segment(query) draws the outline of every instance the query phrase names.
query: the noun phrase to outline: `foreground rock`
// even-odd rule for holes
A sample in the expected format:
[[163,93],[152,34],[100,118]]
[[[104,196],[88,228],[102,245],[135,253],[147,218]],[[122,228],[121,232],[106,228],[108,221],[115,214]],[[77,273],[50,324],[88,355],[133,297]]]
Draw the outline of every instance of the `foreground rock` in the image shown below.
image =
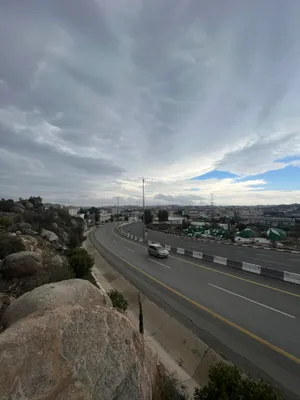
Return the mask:
[[42,313],[60,306],[69,305],[80,305],[84,307],[94,304],[95,305],[105,305],[112,306],[112,305],[109,299],[104,298],[99,289],[88,281],[79,279],[71,279],[60,282],[48,284],[38,287],[15,300],[6,310],[4,314],[1,322],[5,328],[11,325],[17,321],[29,315],[37,312]]
[[42,229],[41,236],[46,239],[50,242],[55,242],[59,240],[58,236],[53,232],[45,229]]
[[24,251],[19,252],[11,254],[6,257],[1,264],[0,268],[0,272],[3,274],[6,279],[19,278],[28,276],[36,274],[42,266],[42,258],[40,254],[36,252]]
[[[42,302],[39,296],[31,296],[36,298],[36,305],[30,304],[37,311],[14,321],[0,336],[0,357],[1,361],[0,380],[0,388],[1,398],[6,399],[88,400],[92,399],[111,400],[147,400],[152,398],[153,375],[157,365],[153,358],[151,362],[145,353],[144,343],[141,337],[132,326],[126,316],[113,309],[100,305],[101,296],[91,304],[85,296],[81,297],[82,304],[68,304],[61,305],[57,295],[52,302],[53,307],[57,304],[56,308],[44,309],[47,296],[51,299],[48,285],[39,288],[41,295],[44,287],[45,296]],[[84,293],[94,296],[94,287],[89,282]],[[20,308],[22,299],[28,302],[28,297],[23,296],[18,299]],[[65,284],[61,282],[60,292]],[[70,286],[70,281],[67,285],[67,293]]]

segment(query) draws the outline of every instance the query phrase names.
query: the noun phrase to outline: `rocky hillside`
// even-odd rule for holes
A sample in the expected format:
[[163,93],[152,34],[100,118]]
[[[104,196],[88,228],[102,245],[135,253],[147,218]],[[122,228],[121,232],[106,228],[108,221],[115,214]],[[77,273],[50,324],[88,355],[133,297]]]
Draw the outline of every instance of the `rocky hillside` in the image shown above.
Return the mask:
[[71,217],[65,209],[44,209],[41,197],[31,197],[30,199],[17,202],[1,199],[0,204],[0,303],[0,316],[4,311],[8,304],[13,300],[26,292],[44,284],[55,282],[76,277],[75,273],[69,265],[69,253],[71,249],[80,247],[84,237],[85,222],[81,218]]
[[39,196],[17,202],[1,199],[0,204],[0,356],[1,361],[0,382],[0,399],[101,399],[152,399],[152,392],[157,366],[157,357],[144,347],[143,338],[133,327],[125,315],[112,307],[109,297],[87,280],[74,278],[90,279],[89,273],[94,261],[81,246],[84,239],[84,222],[81,218],[72,217],[63,209],[45,209]]

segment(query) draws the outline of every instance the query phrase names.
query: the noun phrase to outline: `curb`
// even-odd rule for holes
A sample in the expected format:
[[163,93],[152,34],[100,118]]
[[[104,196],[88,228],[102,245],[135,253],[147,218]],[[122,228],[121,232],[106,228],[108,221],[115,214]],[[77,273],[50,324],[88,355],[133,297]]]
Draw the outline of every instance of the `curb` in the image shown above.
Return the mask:
[[[282,281],[283,281],[300,285],[300,274],[294,273],[287,271],[281,270],[265,267],[259,265],[241,261],[233,260],[228,259],[223,257],[211,255],[196,251],[186,249],[178,247],[173,247],[166,244],[162,244],[166,249],[172,253],[175,253],[202,260],[233,268],[258,275],[264,276]],[[141,242],[143,242],[143,239],[125,232],[120,228],[126,224],[118,226],[118,229],[121,235],[129,239]],[[157,242],[148,241],[147,244],[155,243]]]

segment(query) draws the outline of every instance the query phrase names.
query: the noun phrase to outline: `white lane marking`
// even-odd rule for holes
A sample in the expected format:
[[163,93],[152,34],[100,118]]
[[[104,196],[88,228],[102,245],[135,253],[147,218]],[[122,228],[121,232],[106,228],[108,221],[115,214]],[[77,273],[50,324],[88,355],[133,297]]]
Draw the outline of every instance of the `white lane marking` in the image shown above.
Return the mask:
[[208,285],[228,293],[236,296],[253,303],[259,305],[263,307],[279,313],[289,317],[295,319],[295,316],[289,314],[279,310],[266,305],[253,300],[228,290],[212,284],[208,283]]
[[159,262],[150,258],[148,258],[148,260],[157,264],[165,267],[169,269],[171,269],[171,267],[169,266]]
[[117,243],[117,241],[113,240],[114,243]]
[[124,247],[129,251],[133,252],[135,251],[127,247]]

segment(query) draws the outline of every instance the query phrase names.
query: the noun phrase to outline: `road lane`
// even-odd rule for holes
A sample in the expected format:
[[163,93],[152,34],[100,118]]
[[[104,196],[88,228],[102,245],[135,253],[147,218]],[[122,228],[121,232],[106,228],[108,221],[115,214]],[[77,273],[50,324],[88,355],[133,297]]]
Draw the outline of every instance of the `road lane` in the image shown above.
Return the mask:
[[[153,271],[153,267],[148,265],[146,257],[146,249],[138,243],[134,257],[129,260],[150,274],[154,272],[154,276],[159,279],[164,283],[187,296],[193,300],[219,313],[225,317],[267,340],[289,352],[295,352],[296,346],[296,356],[300,358],[300,349],[298,337],[300,330],[300,297],[293,296],[289,294],[276,291],[266,287],[257,286],[247,281],[241,281],[237,287],[236,281],[233,277],[218,273],[218,270],[214,271],[201,268],[204,262],[198,261],[193,265],[187,264],[181,259],[171,257],[165,262],[172,270],[172,274],[165,275],[163,271]],[[287,321],[282,316],[270,315],[270,311],[262,310],[256,305],[244,303],[246,301],[238,301],[223,294],[217,293],[209,288],[208,283],[212,283],[231,291],[235,291],[238,295],[250,298],[258,303],[264,303],[266,306],[280,310],[284,313],[289,314],[293,311],[293,315],[297,315],[297,321]],[[293,294],[300,296],[300,288],[297,287]],[[123,254],[122,250],[122,246],[118,246],[117,252]],[[126,249],[127,243],[121,237],[120,239]],[[291,285],[285,283],[284,288],[289,288]],[[286,331],[281,329],[283,323],[286,327]],[[271,287],[273,282],[270,278],[268,282]]]
[[223,291],[232,295],[236,296],[245,300],[253,303],[268,309],[294,319],[297,318],[294,316],[279,310],[258,302],[241,295],[238,294],[228,290],[212,284],[210,283],[207,284],[215,288]]
[[[236,271],[237,275],[235,280],[232,274],[222,273],[222,265],[214,270],[206,267],[206,263],[202,261],[191,263],[185,262],[184,257],[172,257],[166,260],[160,260],[159,263],[169,266],[170,270],[148,260],[146,249],[142,244],[133,242],[131,247],[136,249],[134,253],[128,252],[124,247],[130,245],[129,241],[111,233],[105,234],[99,229],[96,234],[97,239],[119,256],[138,267],[142,271],[179,292],[201,306],[221,315],[224,320],[222,323],[207,312],[203,314],[201,307],[196,312],[190,303],[186,309],[185,300],[177,297],[174,310],[185,308],[183,315],[189,316],[193,322],[192,328],[201,336],[210,335],[206,341],[214,340],[225,345],[223,352],[227,353],[229,349],[243,359],[243,363],[247,360],[263,370],[272,378],[300,394],[300,367],[297,361],[293,361],[285,356],[285,351],[300,362],[299,327],[300,315],[299,309],[300,299],[300,290],[296,287],[283,282],[276,282],[275,287],[273,280],[257,277],[265,286],[259,286],[256,281],[241,280],[241,271]],[[209,285],[209,283],[261,303],[295,317],[291,318],[243,299],[238,299],[229,293],[218,291]],[[246,334],[243,330],[248,331],[261,338],[262,342]],[[278,354],[271,346],[278,346],[283,351]],[[241,327],[240,331],[230,328],[236,324]],[[269,346],[263,343],[268,340]],[[196,329],[202,329],[200,334]]]
[[[269,250],[265,250],[248,247],[241,247],[228,244],[212,243],[202,241],[192,240],[186,238],[169,236],[162,232],[155,231],[148,229],[148,240],[170,245],[174,247],[181,247],[186,249],[199,251],[204,253],[223,257],[234,260],[250,262],[256,264],[266,267],[289,271],[296,273],[300,273],[300,253],[299,255],[276,251],[271,249]],[[138,222],[123,227],[123,230],[129,232],[135,236],[142,237],[142,224]]]

